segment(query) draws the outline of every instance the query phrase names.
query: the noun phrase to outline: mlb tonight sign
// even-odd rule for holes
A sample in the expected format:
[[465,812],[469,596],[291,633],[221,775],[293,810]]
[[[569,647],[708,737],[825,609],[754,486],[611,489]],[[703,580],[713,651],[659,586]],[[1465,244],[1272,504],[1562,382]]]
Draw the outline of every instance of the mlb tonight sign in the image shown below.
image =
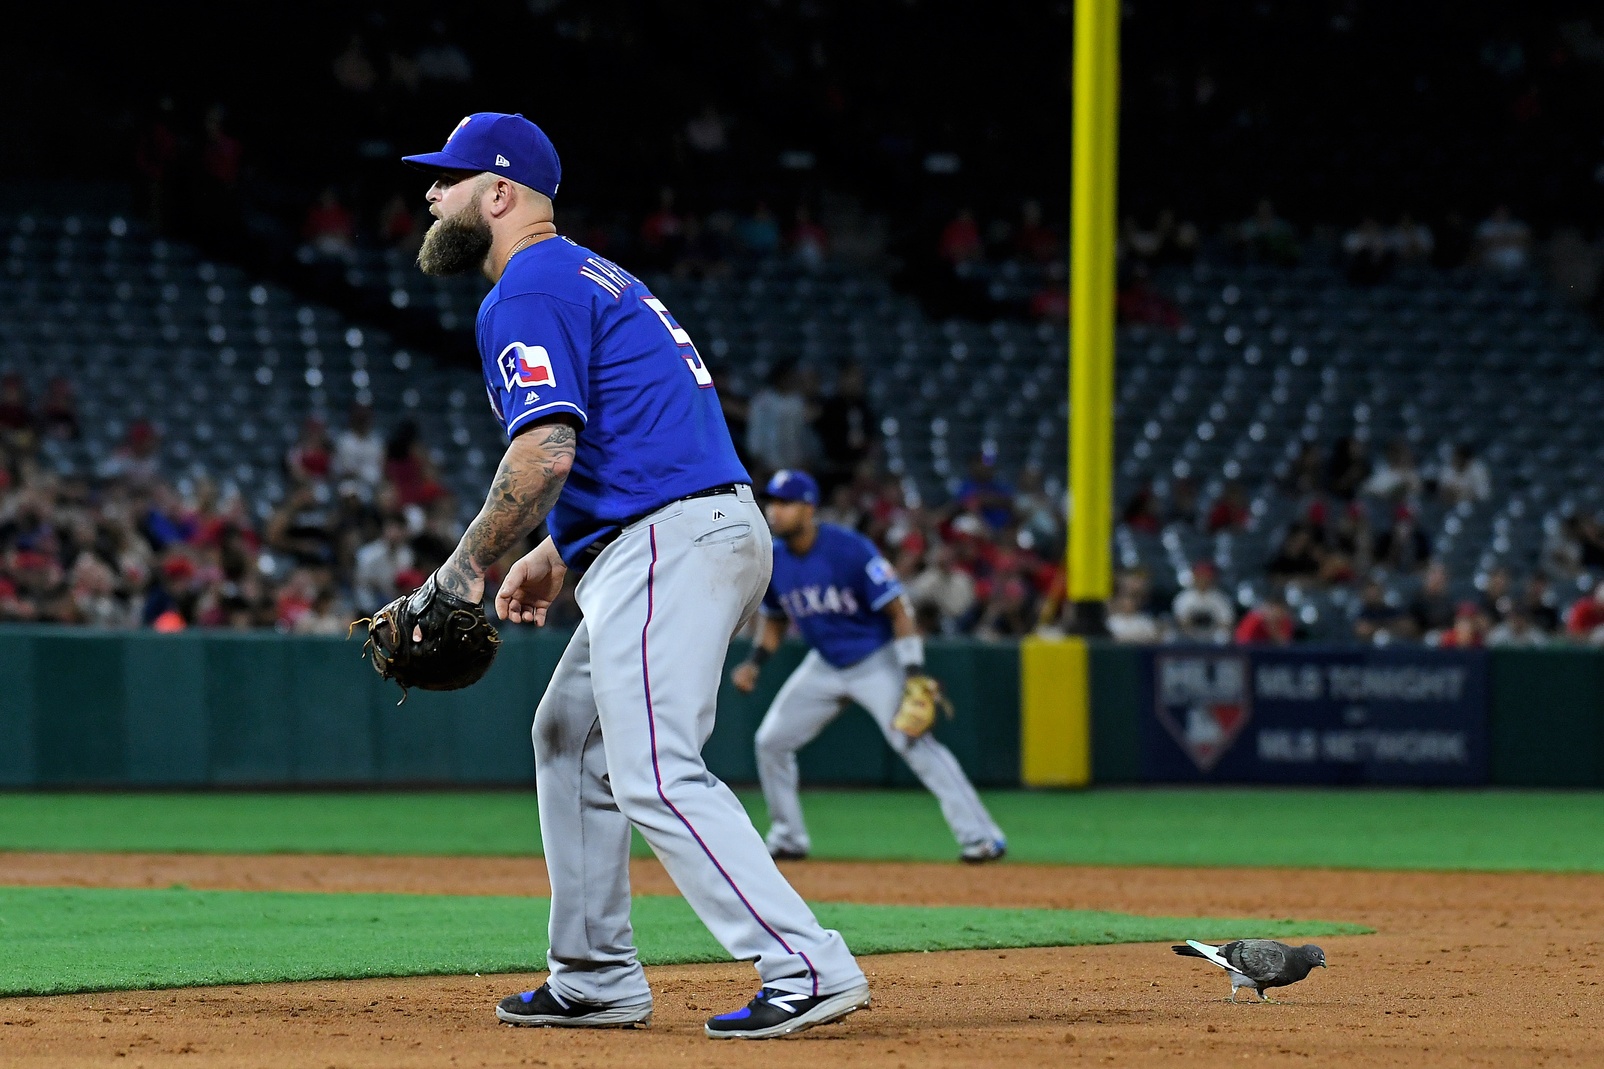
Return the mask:
[[1481,784],[1488,780],[1489,661],[1483,651],[1304,647],[1291,649],[1236,649],[1182,647],[1151,650],[1143,655],[1143,777],[1152,782],[1215,782],[1309,784]]

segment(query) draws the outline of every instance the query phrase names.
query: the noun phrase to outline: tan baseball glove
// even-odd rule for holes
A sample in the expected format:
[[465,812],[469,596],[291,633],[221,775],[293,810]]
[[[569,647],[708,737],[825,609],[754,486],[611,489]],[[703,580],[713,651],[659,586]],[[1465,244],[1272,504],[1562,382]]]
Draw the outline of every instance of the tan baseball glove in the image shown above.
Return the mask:
[[920,673],[907,676],[901,702],[892,722],[894,728],[910,738],[918,738],[930,730],[935,721],[938,710],[950,719],[953,715],[953,707],[942,691],[939,681],[928,675]]

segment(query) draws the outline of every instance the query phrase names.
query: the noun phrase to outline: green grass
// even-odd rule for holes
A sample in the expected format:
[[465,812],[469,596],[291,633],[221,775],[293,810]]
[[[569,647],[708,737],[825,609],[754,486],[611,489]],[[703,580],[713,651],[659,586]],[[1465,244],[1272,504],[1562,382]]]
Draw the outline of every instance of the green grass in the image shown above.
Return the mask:
[[[1010,856],[1019,861],[1098,864],[1267,865],[1436,870],[1514,870],[1604,872],[1604,793],[1600,792],[1208,789],[1105,789],[1082,792],[990,792],[984,797],[1010,838]],[[539,852],[538,830],[532,792],[418,792],[302,794],[0,794],[0,849],[149,851],[516,855]],[[917,791],[812,791],[804,797],[817,858],[951,860],[956,850],[931,796]],[[741,793],[760,828],[767,825],[760,795]]]
[[[547,900],[533,898],[453,896],[141,890],[0,888],[0,996],[320,979],[535,971],[545,969]],[[820,921],[841,931],[857,953],[1168,941],[1186,938],[1309,937],[1367,932],[1357,925],[1271,920],[1143,917],[1086,911],[816,904]],[[729,961],[682,899],[669,897],[637,897],[633,914],[641,960],[648,964]]]

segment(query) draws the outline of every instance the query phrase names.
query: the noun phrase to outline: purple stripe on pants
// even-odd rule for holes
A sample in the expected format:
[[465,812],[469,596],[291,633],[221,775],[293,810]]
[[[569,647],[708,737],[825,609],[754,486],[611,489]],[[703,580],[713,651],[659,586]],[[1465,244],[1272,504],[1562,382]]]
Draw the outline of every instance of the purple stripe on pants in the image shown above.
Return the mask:
[[648,611],[641,638],[641,658],[654,776],[657,792],[664,805],[676,816],[689,832],[753,918],[789,954],[800,957],[809,970],[813,996],[818,997],[818,975],[807,956],[794,950],[757,912],[690,822],[667,797],[663,787],[658,759],[655,726],[647,652],[647,633],[653,616],[655,568],[658,557],[654,523],[649,529],[652,556],[648,576]]

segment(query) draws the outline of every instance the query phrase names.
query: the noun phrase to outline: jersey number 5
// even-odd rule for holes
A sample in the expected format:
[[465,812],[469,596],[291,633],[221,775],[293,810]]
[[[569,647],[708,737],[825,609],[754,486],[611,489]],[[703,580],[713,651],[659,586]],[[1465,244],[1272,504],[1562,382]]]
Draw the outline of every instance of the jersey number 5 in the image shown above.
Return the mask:
[[691,371],[699,387],[705,388],[713,385],[712,377],[699,355],[688,333],[675,321],[662,301],[652,295],[642,298],[643,303],[655,312],[669,332],[673,340],[682,350],[681,356]]

